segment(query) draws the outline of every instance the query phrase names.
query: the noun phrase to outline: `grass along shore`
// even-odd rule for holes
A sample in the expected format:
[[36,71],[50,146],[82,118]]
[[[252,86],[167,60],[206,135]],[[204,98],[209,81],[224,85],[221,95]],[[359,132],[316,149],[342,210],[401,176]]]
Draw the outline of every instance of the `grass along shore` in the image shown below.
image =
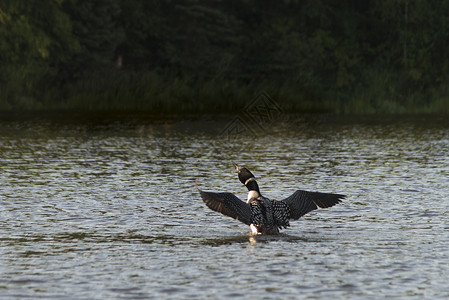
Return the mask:
[[141,111],[167,113],[230,113],[240,111],[255,97],[263,91],[270,96],[285,112],[298,113],[374,114],[449,114],[449,88],[432,88],[427,91],[405,95],[396,91],[391,84],[387,85],[375,81],[367,88],[360,86],[351,91],[327,91],[319,87],[307,88],[291,83],[279,84],[269,80],[261,80],[244,83],[228,80],[212,80],[201,83],[193,79],[165,78],[154,73],[123,72],[110,75],[95,74],[77,81],[56,86],[43,86],[42,90],[28,91],[16,87],[0,86],[0,111]]

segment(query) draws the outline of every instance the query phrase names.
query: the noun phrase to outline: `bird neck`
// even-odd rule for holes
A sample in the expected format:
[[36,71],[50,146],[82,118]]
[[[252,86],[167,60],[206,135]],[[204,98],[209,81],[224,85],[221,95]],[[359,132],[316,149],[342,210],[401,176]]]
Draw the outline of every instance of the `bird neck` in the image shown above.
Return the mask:
[[250,199],[259,197],[261,195],[260,192],[258,185],[254,177],[250,177],[245,183],[246,188],[247,186],[248,192],[248,197],[247,201],[251,200]]

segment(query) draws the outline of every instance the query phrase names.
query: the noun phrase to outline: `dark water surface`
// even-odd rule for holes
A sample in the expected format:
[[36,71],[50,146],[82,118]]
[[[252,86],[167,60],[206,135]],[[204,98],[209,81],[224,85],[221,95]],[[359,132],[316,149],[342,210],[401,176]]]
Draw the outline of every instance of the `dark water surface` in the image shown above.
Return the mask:
[[[449,299],[449,121],[444,117],[375,117],[286,116],[282,122],[246,136],[220,136],[232,116],[95,116],[85,117],[64,115],[15,118],[2,116],[0,123],[0,298],[56,298],[91,299],[141,298],[206,299],[235,298],[308,299]],[[253,170],[266,197],[281,199],[300,189],[348,194],[344,203],[330,209],[315,211],[296,221],[282,235],[250,237],[248,226],[209,210],[202,202],[194,187],[195,178],[203,190],[232,192],[242,198],[246,197],[245,189],[239,182],[231,164],[232,160]]]

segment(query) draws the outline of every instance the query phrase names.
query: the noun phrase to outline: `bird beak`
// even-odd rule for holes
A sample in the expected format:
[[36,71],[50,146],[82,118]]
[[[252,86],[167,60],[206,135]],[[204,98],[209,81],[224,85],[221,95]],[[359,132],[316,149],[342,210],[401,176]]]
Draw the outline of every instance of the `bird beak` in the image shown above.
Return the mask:
[[240,168],[236,163],[232,162],[232,163],[234,166],[237,172],[241,171],[240,170]]

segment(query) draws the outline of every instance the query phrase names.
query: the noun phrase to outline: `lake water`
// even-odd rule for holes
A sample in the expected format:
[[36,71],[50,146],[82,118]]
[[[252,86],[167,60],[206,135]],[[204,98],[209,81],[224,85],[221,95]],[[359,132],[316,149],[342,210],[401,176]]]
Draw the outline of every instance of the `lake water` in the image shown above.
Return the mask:
[[[142,299],[230,299],[449,299],[449,122],[447,117],[387,117],[283,116],[282,121],[260,128],[239,124],[241,131],[230,129],[236,116],[217,116],[89,115],[49,115],[18,117],[1,115],[0,128],[0,298]],[[203,190],[232,192],[244,200],[246,196],[245,187],[238,181],[231,160],[253,171],[265,196],[280,200],[299,189],[347,194],[345,201],[335,207],[315,211],[296,221],[279,236],[248,236],[249,228],[244,224],[207,209],[194,187],[195,178]]]

